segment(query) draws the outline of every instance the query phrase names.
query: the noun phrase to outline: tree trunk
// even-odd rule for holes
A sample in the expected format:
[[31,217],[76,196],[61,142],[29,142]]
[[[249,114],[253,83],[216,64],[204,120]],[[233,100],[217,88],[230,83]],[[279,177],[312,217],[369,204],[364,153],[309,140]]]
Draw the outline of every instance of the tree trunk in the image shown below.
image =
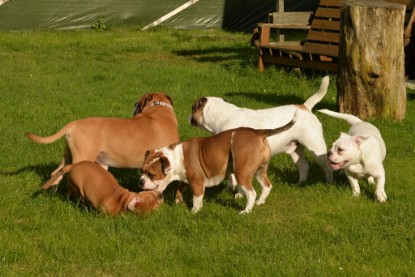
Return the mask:
[[363,119],[374,117],[401,120],[405,118],[406,102],[403,37],[405,6],[382,1],[360,0],[346,0],[341,15],[341,29],[337,78],[337,102],[340,112],[353,114]]

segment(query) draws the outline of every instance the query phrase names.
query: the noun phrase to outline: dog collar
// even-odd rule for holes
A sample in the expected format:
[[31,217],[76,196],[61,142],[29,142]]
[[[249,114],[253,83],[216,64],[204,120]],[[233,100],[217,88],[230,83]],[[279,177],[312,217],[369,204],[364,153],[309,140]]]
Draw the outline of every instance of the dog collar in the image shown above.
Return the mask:
[[169,104],[165,102],[159,101],[154,101],[151,106],[165,106],[169,108],[173,109],[172,105]]

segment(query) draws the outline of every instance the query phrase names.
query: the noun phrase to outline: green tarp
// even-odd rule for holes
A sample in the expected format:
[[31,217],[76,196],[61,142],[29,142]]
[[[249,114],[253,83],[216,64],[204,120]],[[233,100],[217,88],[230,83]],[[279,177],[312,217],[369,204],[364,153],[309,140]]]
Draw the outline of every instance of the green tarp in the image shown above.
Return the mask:
[[[44,28],[66,29],[89,28],[100,20],[109,26],[114,25],[122,25],[145,26],[151,23],[186,3],[189,0],[7,0],[0,0],[0,29],[13,30]],[[250,30],[256,23],[265,21],[268,13],[274,11],[276,6],[275,0],[200,0],[188,8],[160,24],[160,25],[178,28],[208,28],[217,27],[235,31],[243,31]],[[314,10],[319,1],[311,0],[299,1],[293,0],[285,0],[285,11],[300,10]]]

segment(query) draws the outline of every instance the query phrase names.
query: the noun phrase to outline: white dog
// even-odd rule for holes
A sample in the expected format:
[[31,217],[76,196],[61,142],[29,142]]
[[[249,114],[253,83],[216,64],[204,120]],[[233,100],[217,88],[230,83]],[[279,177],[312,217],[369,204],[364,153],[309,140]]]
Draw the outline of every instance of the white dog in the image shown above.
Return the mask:
[[368,178],[368,182],[376,184],[376,197],[379,202],[385,202],[387,198],[384,188],[385,184],[385,171],[383,165],[383,161],[386,155],[386,146],[378,129],[371,124],[363,121],[357,117],[352,115],[335,112],[323,109],[318,111],[336,118],[342,119],[352,125],[347,134],[341,133],[340,138],[335,141],[331,149],[328,153],[328,164],[334,170],[343,169],[350,183],[354,196],[360,196],[360,188],[358,182],[358,178]]
[[[324,97],[327,92],[330,77],[326,76],[322,80],[319,90],[302,105],[287,105],[267,109],[255,110],[244,108],[240,108],[221,99],[216,97],[201,97],[193,104],[190,119],[191,124],[216,134],[226,130],[242,127],[248,127],[258,129],[270,129],[278,127],[288,123],[294,115],[295,111],[299,111],[297,123],[289,130],[281,134],[275,135],[267,138],[271,148],[272,155],[283,152],[290,154],[299,171],[299,182],[305,182],[308,176],[309,166],[304,156],[304,147],[311,151],[315,159],[324,171],[327,183],[333,182],[333,175],[332,171],[327,164],[327,147],[324,139],[322,126],[319,120],[311,111],[314,106]],[[234,181],[232,176],[231,181]]]

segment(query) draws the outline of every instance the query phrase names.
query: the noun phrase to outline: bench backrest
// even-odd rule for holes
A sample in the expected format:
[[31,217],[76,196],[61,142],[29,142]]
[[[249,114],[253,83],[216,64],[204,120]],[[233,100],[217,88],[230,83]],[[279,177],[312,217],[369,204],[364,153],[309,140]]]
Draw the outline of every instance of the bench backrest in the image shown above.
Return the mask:
[[311,18],[312,13],[311,11],[309,12],[275,12],[270,14],[270,20],[269,18],[270,23],[277,24],[282,24],[287,25],[289,29],[291,25],[292,26],[305,26],[309,25],[310,18]]
[[325,53],[329,56],[333,56],[334,57],[338,56],[339,43],[340,35],[340,13],[341,15],[340,6],[341,8],[340,0],[320,0],[319,5],[312,19],[310,29],[304,43],[304,48],[313,51],[319,51]]

